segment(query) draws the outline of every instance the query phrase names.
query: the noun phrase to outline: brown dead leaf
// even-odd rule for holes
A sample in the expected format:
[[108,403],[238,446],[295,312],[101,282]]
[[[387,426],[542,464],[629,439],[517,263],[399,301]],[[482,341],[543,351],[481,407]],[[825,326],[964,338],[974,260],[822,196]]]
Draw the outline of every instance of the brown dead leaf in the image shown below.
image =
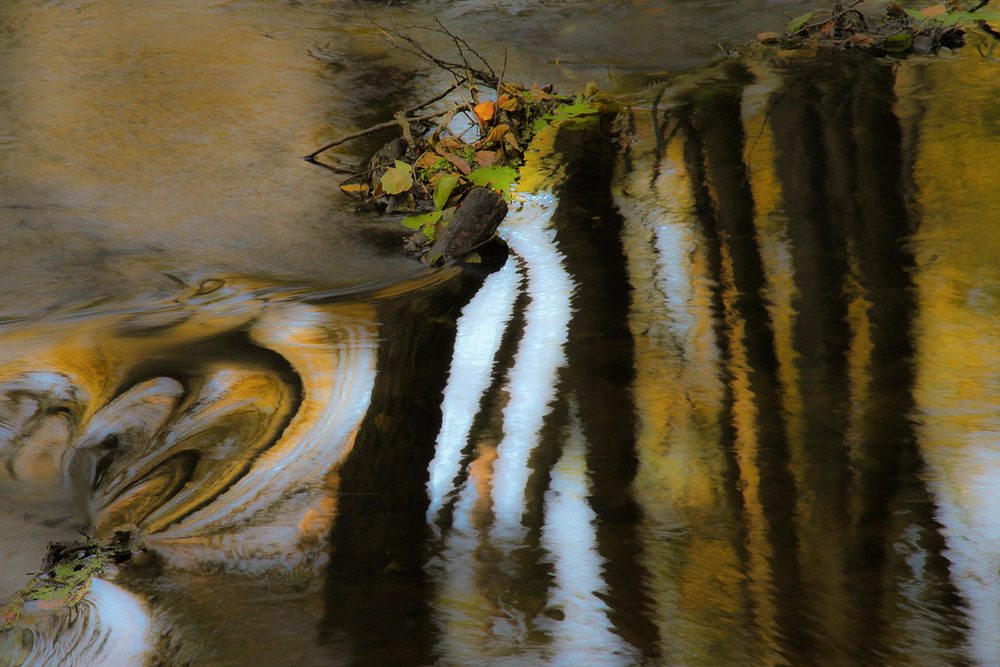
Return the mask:
[[829,21],[821,26],[820,32],[823,36],[831,38],[835,36],[835,32],[836,26],[833,21]]
[[931,17],[938,16],[945,13],[947,11],[947,7],[943,4],[925,8],[919,11],[920,14],[926,17]]
[[507,124],[500,124],[492,128],[491,128],[483,143],[487,145],[500,142],[505,134],[510,131],[510,126]]
[[428,151],[421,155],[413,166],[418,169],[428,169],[432,167],[437,163],[439,156],[432,152]]
[[497,151],[488,151],[485,150],[476,152],[476,161],[479,167],[484,168],[492,165],[497,155]]
[[448,136],[446,137],[440,137],[439,146],[446,150],[451,151],[460,150],[465,149],[467,145],[455,137]]
[[453,154],[449,153],[439,146],[434,148],[439,155],[447,160],[461,172],[466,175],[470,173],[472,169],[467,161]]
[[520,151],[517,139],[513,133],[509,132],[504,135],[504,141],[516,151]]
[[776,32],[763,32],[756,35],[758,41],[764,42],[775,41],[780,40],[781,35]]
[[529,91],[534,100],[540,101],[550,99],[550,97],[543,89],[539,88],[537,82],[533,87],[531,91]]

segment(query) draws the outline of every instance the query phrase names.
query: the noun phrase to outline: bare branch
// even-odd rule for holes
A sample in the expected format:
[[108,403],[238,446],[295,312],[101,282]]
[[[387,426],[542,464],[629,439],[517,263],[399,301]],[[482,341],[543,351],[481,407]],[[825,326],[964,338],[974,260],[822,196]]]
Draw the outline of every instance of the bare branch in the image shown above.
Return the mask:
[[[376,132],[394,127],[401,127],[401,123],[397,120],[392,120],[372,126],[364,130],[349,134],[338,139],[303,157],[302,159],[313,162],[317,156],[329,149],[347,142]],[[448,109],[408,119],[408,122],[422,122],[443,116],[454,110],[455,111],[463,110],[468,105],[462,104]]]

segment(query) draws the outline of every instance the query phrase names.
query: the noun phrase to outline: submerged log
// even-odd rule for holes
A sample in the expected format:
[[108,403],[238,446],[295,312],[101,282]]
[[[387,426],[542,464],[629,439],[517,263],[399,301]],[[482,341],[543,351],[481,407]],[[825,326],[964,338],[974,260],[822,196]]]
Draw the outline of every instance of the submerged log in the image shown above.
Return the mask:
[[469,191],[445,231],[432,247],[428,255],[433,263],[439,257],[447,261],[460,259],[489,241],[508,212],[507,204],[499,193],[489,188],[477,187]]

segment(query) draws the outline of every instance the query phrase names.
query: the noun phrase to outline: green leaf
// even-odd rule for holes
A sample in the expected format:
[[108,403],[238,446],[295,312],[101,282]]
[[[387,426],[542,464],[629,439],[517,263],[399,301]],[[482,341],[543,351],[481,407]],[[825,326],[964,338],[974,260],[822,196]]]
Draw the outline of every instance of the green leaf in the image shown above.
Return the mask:
[[887,38],[884,47],[887,52],[902,52],[907,50],[912,46],[913,36],[904,33],[902,34],[893,35]]
[[802,29],[815,13],[816,12],[812,11],[808,13],[794,18],[787,24],[786,31],[790,33],[795,33]]
[[975,12],[957,11],[944,13],[928,17],[916,9],[903,9],[908,15],[918,21],[924,22],[931,21],[938,23],[945,26],[951,26],[961,22],[974,22],[978,20],[995,21],[1000,21],[1000,12],[991,10],[982,10]]
[[458,183],[460,178],[457,174],[446,174],[437,181],[434,188],[433,199],[436,208],[439,212],[445,207],[452,192]]
[[380,180],[381,185],[384,193],[392,195],[401,193],[410,189],[413,184],[410,165],[397,160],[396,167],[388,167]]
[[400,222],[405,226],[412,229],[419,229],[425,226],[434,224],[442,217],[442,211],[435,211],[428,213],[405,218]]
[[586,115],[599,113],[600,110],[594,105],[580,102],[560,107],[554,110],[557,117]]
[[517,178],[517,171],[509,166],[491,166],[472,171],[467,176],[468,180],[477,186],[488,187],[501,192],[506,192],[511,186]]

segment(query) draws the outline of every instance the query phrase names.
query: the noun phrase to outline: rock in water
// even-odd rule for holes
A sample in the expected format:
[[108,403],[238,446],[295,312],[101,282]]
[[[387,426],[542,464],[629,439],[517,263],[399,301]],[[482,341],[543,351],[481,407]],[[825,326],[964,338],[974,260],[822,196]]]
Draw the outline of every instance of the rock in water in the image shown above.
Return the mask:
[[457,260],[468,254],[491,239],[497,228],[508,212],[507,204],[499,193],[489,188],[477,187],[469,191],[445,231],[435,243],[428,254],[433,264],[439,256],[445,260]]

